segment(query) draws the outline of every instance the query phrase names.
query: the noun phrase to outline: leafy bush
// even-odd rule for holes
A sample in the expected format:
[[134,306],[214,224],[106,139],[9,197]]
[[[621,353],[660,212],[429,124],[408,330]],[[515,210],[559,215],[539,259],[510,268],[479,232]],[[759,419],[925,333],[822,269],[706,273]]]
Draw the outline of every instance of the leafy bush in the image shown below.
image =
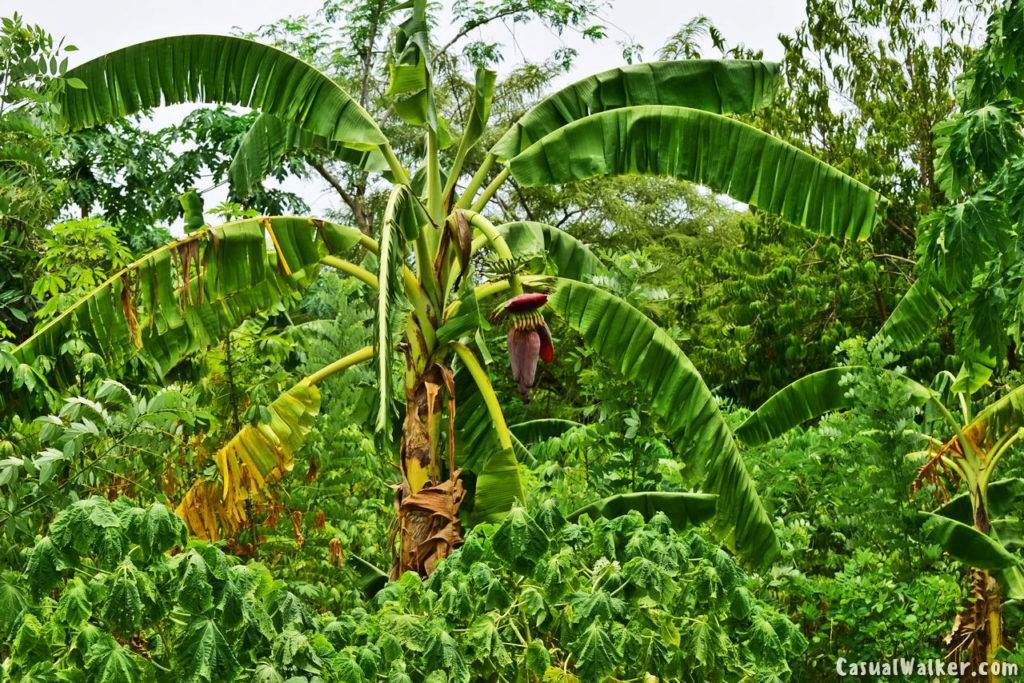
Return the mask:
[[[566,522],[552,500],[532,514],[517,507],[500,526],[480,524],[467,537],[466,543],[425,582],[410,573],[385,587],[373,601],[339,616],[314,613],[259,563],[242,564],[209,543],[188,539],[181,520],[160,503],[139,509],[123,498],[113,503],[96,497],[76,502],[57,515],[29,554],[26,575],[4,574],[0,586],[0,654],[4,676],[24,680],[59,678],[72,681],[214,680],[461,681],[485,679],[599,681],[610,675],[634,677],[650,673],[667,679],[700,680],[720,676],[763,679],[786,677],[792,659],[806,644],[797,627],[780,612],[753,596],[757,587],[728,554],[694,531],[676,533],[661,513],[646,522],[637,512],[611,520]],[[352,572],[339,572],[339,581],[353,583]]]
[[467,537],[465,545],[435,571],[424,584],[412,573],[385,587],[375,600],[373,611],[355,610],[325,629],[335,644],[359,649],[359,661],[381,663],[364,669],[367,676],[390,675],[393,680],[469,681],[490,680],[600,681],[609,676],[632,679],[650,673],[664,680],[707,680],[721,676],[762,680],[787,676],[790,661],[806,644],[798,629],[781,613],[753,596],[754,584],[728,554],[694,531],[676,533],[660,512],[647,522],[636,512],[612,520],[584,518],[568,524],[551,500],[531,514],[516,507],[500,525],[479,525]]
[[123,499],[113,503],[97,497],[76,502],[54,517],[47,536],[39,540],[31,552],[24,581],[7,573],[0,585],[0,650],[3,675],[19,680],[126,681],[162,680],[227,681],[237,677],[279,681],[283,675],[316,675],[342,680],[338,654],[316,629],[317,620],[298,598],[273,579],[259,563],[243,565],[211,544],[188,540],[182,521],[161,503],[142,509]]

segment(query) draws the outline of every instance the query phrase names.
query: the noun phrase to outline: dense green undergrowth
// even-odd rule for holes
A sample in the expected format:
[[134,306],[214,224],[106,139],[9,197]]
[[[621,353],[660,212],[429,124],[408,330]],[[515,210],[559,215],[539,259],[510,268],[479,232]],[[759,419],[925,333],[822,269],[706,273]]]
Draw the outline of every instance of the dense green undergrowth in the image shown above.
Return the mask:
[[[553,500],[531,514],[518,507],[499,525],[479,525],[426,582],[409,572],[361,605],[332,614],[303,601],[261,563],[242,563],[207,542],[190,540],[180,519],[158,502],[143,510],[126,501],[88,498],[59,513],[28,555],[26,574],[5,573],[0,588],[0,646],[5,676],[18,680],[118,681],[169,680],[347,681],[600,680],[653,674],[668,680],[706,680],[717,677],[771,679],[788,674],[789,664],[807,645],[797,625],[756,596],[759,582],[739,568],[729,555],[695,531],[675,531],[662,513],[647,522],[637,513],[611,519],[566,521]],[[333,580],[343,585],[350,574],[338,570]]]

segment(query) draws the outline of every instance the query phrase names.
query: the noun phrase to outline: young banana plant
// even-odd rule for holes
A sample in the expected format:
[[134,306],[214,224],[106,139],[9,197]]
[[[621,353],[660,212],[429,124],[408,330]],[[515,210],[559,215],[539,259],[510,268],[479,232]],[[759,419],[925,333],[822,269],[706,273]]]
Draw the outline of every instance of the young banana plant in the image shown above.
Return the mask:
[[[993,480],[997,466],[1024,432],[1024,386],[1018,387],[973,415],[969,396],[948,372],[932,384],[948,387],[943,393],[896,373],[856,365],[826,369],[799,379],[771,397],[736,429],[736,436],[749,445],[762,444],[809,420],[831,412],[853,409],[857,402],[843,378],[857,373],[880,373],[888,375],[906,393],[908,402],[924,406],[942,431],[943,439],[929,438],[928,450],[918,454],[924,460],[914,485],[932,484],[943,498],[948,498],[946,483],[964,491],[932,512],[923,512],[925,535],[969,567],[972,581],[972,603],[958,616],[952,633],[946,640],[952,658],[966,652],[975,672],[986,661],[990,672],[1004,642],[1001,613],[1004,600],[1024,601],[1024,563],[1020,511],[1024,502],[1024,479]],[[961,420],[945,404],[958,405]]]
[[[73,327],[111,366],[140,355],[159,372],[220,339],[239,321],[307,284],[324,265],[350,275],[369,286],[375,313],[373,346],[338,362],[373,361],[379,390],[374,429],[399,460],[393,575],[408,570],[426,574],[461,542],[461,520],[494,520],[523,497],[515,436],[507,424],[482,348],[482,333],[493,324],[507,326],[511,371],[524,399],[535,382],[538,357],[550,363],[556,355],[547,322],[555,315],[622,374],[639,385],[705,491],[717,495],[716,523],[728,544],[755,565],[770,563],[779,547],[770,521],[714,398],[691,362],[668,334],[635,308],[589,281],[604,266],[584,245],[556,227],[535,223],[493,223],[487,205],[510,179],[525,187],[626,174],[657,174],[699,183],[804,228],[842,238],[865,238],[880,220],[884,202],[876,192],[812,156],[732,117],[769,105],[780,77],[777,65],[754,61],[686,61],[637,64],[586,77],[540,101],[509,128],[473,171],[465,167],[487,126],[496,74],[480,69],[458,140],[435,103],[425,0],[415,0],[396,32],[389,93],[397,116],[422,133],[422,159],[397,153],[369,114],[330,78],[280,50],[239,38],[203,35],[161,39],[118,50],[69,71],[87,87],[65,92],[61,107],[69,129],[83,129],[157,106],[185,102],[214,102],[250,107],[262,112],[238,149],[230,175],[237,195],[244,196],[290,150],[353,164],[392,186],[374,235],[310,218],[262,218],[200,230],[143,258],[114,277],[14,351],[9,365],[31,367],[43,355],[53,360],[53,383],[74,381],[74,365],[61,356],[61,346]],[[286,472],[307,423],[296,412],[286,419],[274,410],[275,421],[239,435],[217,458],[222,481],[187,499],[181,513],[196,527],[216,533],[215,507],[235,504]],[[317,412],[316,385],[333,372],[329,368],[303,381],[286,405],[306,416]],[[359,251],[375,253],[375,273],[358,264]],[[473,267],[485,252],[495,265],[489,274]],[[543,272],[532,272],[519,263],[545,261]]]

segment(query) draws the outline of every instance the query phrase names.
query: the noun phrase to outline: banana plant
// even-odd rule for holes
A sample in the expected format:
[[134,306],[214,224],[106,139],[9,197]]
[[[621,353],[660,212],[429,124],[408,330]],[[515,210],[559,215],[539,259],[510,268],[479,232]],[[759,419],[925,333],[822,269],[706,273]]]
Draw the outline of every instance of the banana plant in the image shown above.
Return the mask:
[[[353,164],[392,187],[374,235],[313,218],[266,217],[200,230],[133,263],[4,358],[15,377],[52,365],[42,376],[57,387],[75,381],[75,365],[61,353],[72,330],[111,367],[137,357],[164,374],[185,356],[216,342],[241,320],[307,286],[321,268],[331,268],[366,283],[375,313],[373,345],[304,380],[272,410],[273,422],[245,429],[217,455],[221,482],[198,484],[180,509],[194,527],[215,530],[219,506],[228,510],[286,472],[318,405],[315,386],[340,368],[372,361],[378,384],[373,429],[398,462],[393,576],[409,570],[425,574],[461,543],[463,520],[496,520],[524,497],[516,453],[523,453],[492,384],[482,334],[496,325],[507,327],[511,372],[524,401],[537,380],[538,361],[554,362],[556,353],[547,321],[555,317],[643,390],[676,448],[707,493],[716,495],[715,524],[725,542],[752,564],[769,564],[780,550],[771,522],[711,392],[692,363],[668,334],[633,306],[590,282],[604,267],[585,245],[556,227],[535,223],[494,223],[487,205],[510,178],[525,187],[626,174],[657,174],[701,184],[803,228],[842,238],[864,239],[881,219],[885,202],[875,191],[809,154],[733,117],[768,106],[779,83],[778,65],[756,61],[677,61],[628,65],[579,80],[538,102],[504,133],[475,170],[466,167],[487,126],[496,74],[480,69],[459,135],[438,110],[432,84],[432,55],[425,0],[414,0],[395,35],[388,94],[397,117],[422,135],[421,158],[397,153],[368,112],[326,75],[280,50],[237,37],[194,35],[155,40],[118,50],[69,71],[86,86],[63,93],[61,112],[69,130],[79,130],[162,105],[190,102],[233,104],[262,112],[239,147],[230,177],[242,196],[291,149]],[[374,254],[372,270],[360,263],[366,253]]]
[[[931,512],[922,512],[924,536],[969,567],[972,586],[972,603],[958,616],[952,633],[946,640],[952,658],[966,652],[976,672],[981,662],[994,663],[1004,642],[1001,608],[1005,600],[1024,600],[1024,560],[1021,555],[1024,527],[1020,515],[1024,498],[1024,479],[994,480],[997,467],[1024,433],[1024,386],[1018,387],[975,413],[971,405],[970,391],[960,389],[953,374],[944,371],[930,387],[892,371],[862,366],[846,366],[827,369],[801,378],[772,396],[736,429],[736,436],[750,446],[766,443],[803,423],[828,413],[856,408],[856,397],[845,379],[864,373],[882,374],[892,381],[898,391],[905,391],[908,402],[925,407],[925,427],[937,423],[945,438],[926,436],[929,448],[915,455],[923,460],[914,487],[931,484],[947,499],[946,485],[965,490]],[[958,407],[950,411],[947,402]]]

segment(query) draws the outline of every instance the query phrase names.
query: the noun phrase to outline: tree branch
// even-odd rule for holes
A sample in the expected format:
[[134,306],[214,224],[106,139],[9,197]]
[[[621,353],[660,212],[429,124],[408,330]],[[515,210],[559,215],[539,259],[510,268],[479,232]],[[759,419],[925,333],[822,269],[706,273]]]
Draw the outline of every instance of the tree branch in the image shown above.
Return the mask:
[[324,165],[318,161],[309,161],[310,165],[335,189],[352,212],[355,220],[358,226],[363,233],[370,234],[372,227],[367,218],[363,209],[362,202],[356,197],[345,190],[338,179],[334,177]]
[[434,54],[435,59],[443,55],[456,43],[474,30],[493,22],[518,13],[524,10],[522,7],[518,7],[505,10],[485,19],[476,20],[472,20],[463,25],[458,33]]

